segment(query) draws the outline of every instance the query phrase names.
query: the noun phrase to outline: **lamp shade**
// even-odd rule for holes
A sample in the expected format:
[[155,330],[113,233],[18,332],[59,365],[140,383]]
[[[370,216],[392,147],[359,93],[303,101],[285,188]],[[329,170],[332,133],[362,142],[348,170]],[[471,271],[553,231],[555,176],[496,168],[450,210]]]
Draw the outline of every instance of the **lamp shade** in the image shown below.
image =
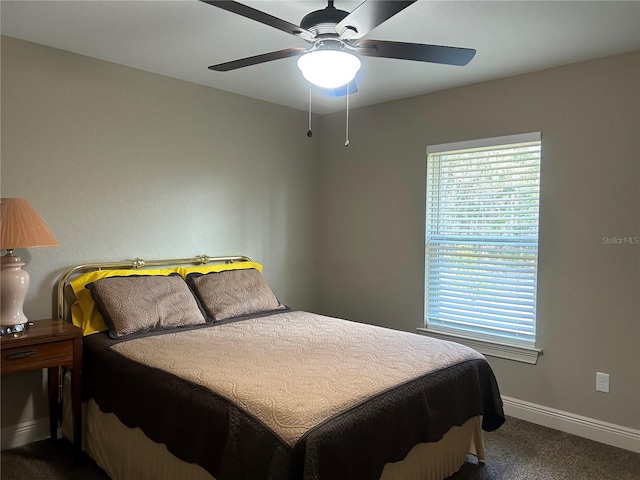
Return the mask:
[[0,203],[0,249],[6,249],[10,250],[23,248],[42,247],[59,246],[58,241],[43,219],[30,204],[25,198],[1,198]]
[[356,55],[340,50],[325,49],[312,51],[301,56],[298,61],[298,66],[307,80],[313,84],[323,88],[336,88],[345,85],[354,79],[362,64]]

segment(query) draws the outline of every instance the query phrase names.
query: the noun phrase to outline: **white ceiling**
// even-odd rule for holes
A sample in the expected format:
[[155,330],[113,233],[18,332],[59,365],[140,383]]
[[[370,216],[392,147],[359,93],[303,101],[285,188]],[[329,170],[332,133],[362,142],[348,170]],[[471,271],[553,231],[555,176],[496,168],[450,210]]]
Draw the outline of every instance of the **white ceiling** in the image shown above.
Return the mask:
[[[299,72],[294,57],[224,73],[207,70],[209,65],[290,47],[307,46],[304,41],[272,28],[194,0],[100,1],[63,1],[1,0],[1,33],[5,35],[176,78],[303,110],[308,108],[308,84]],[[350,98],[351,106],[357,107],[619,53],[640,49],[640,1],[443,1],[419,0],[371,32],[366,38],[455,46],[477,49],[476,57],[465,67],[437,65],[418,62],[366,57],[357,79],[359,91]],[[305,14],[327,6],[324,0],[264,0],[241,2],[297,25]],[[323,114],[344,109],[345,98],[332,98],[315,94],[313,112]],[[351,12],[361,1],[335,0],[336,7]]]

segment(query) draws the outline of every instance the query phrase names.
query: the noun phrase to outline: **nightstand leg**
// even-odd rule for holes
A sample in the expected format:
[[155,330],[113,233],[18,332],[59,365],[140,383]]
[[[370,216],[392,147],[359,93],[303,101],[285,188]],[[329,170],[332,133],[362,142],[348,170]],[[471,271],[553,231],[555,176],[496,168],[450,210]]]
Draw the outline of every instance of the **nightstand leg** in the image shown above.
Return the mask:
[[81,374],[80,367],[73,369],[71,373],[72,375],[72,407],[73,429],[74,444],[78,453],[82,452],[82,409],[81,386]]
[[51,441],[57,440],[57,435],[59,416],[59,380],[60,376],[59,371],[59,367],[48,368],[48,386],[49,406],[50,428],[50,435]]
[[77,337],[73,343],[74,353],[73,368],[71,372],[72,378],[72,410],[73,422],[74,442],[76,449],[76,458],[82,458],[82,352],[82,337]]

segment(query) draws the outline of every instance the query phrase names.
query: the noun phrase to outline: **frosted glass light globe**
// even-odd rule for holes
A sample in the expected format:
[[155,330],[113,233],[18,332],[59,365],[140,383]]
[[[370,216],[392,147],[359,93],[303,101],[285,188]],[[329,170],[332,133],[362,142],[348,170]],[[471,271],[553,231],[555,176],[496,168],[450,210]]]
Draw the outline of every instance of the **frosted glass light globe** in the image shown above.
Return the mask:
[[299,58],[298,65],[304,77],[313,84],[323,88],[336,88],[345,85],[354,79],[362,64],[356,55],[343,51],[329,50],[317,50],[305,54]]

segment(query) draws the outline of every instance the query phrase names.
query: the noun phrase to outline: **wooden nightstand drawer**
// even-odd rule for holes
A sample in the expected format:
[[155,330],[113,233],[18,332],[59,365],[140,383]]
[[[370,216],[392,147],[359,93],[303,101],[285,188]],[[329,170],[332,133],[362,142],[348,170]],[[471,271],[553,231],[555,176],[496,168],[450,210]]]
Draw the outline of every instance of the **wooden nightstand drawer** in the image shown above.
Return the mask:
[[71,365],[73,358],[73,341],[56,342],[12,348],[3,348],[1,352],[1,363],[0,367],[3,373],[7,373],[15,371],[21,371],[29,369],[44,368],[66,364]]
[[47,368],[48,372],[48,390],[50,431],[51,439],[56,439],[61,410],[59,401],[60,367],[64,367],[71,372],[73,436],[77,452],[81,452],[82,440],[81,392],[82,388],[82,345],[83,333],[81,329],[61,320],[47,319],[34,321],[28,328],[16,335],[6,335],[0,336],[0,373],[3,374]]

